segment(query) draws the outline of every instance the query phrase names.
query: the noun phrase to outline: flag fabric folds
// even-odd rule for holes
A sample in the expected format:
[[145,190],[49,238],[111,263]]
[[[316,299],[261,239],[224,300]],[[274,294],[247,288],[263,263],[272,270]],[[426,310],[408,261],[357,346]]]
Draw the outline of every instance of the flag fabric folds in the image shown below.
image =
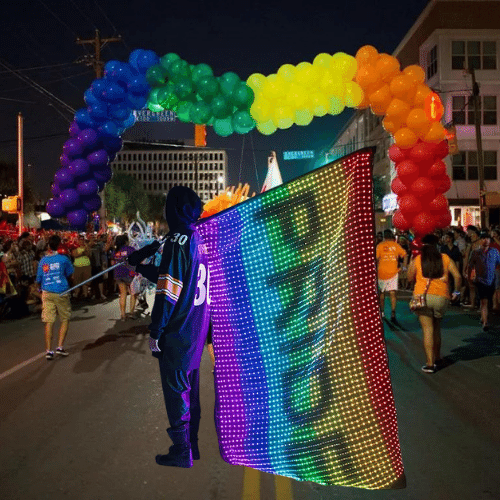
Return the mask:
[[197,223],[209,252],[211,316],[215,357],[216,426],[222,458],[229,463],[301,480],[371,489],[403,488],[405,484],[394,402],[376,290],[374,222],[372,199],[372,170],[373,148],[356,152]]

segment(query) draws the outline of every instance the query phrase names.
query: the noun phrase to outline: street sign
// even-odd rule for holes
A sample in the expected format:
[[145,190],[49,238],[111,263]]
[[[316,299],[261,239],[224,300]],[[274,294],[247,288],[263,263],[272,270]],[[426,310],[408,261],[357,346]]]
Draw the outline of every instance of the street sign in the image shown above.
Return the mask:
[[313,159],[314,157],[314,151],[284,151],[283,154],[283,159],[286,160],[292,160]]
[[160,112],[153,112],[148,109],[142,109],[144,110],[132,111],[136,119],[136,122],[175,122],[177,117],[177,116],[174,112],[169,110],[165,110]]

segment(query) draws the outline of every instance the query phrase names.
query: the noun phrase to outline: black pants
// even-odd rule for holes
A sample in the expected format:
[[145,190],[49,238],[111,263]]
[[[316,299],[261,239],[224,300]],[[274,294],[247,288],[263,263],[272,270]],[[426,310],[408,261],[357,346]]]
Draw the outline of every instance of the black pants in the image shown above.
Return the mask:
[[201,413],[199,395],[199,368],[188,372],[181,370],[172,370],[165,367],[160,357],[159,362],[165,405],[170,426],[167,430],[170,437],[174,440],[173,436],[186,436],[192,444],[198,440],[198,433]]

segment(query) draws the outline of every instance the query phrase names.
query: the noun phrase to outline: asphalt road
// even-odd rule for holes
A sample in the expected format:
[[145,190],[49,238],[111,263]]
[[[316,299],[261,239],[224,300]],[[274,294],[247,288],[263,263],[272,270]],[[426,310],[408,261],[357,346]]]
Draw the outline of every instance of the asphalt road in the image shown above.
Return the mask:
[[0,500],[109,500],[293,500],[367,499],[408,500],[500,500],[500,316],[496,332],[482,333],[476,312],[452,308],[443,322],[443,350],[448,366],[432,376],[420,371],[424,360],[420,330],[416,318],[408,312],[407,300],[398,301],[399,326],[384,322],[407,484],[407,489],[392,491],[371,491],[298,482],[226,463],[220,458],[213,420],[214,393],[210,359],[205,350],[201,367],[201,391],[202,418],[200,432],[201,459],[191,470],[157,466],[154,459],[156,453],[166,453],[170,444],[157,364],[149,353],[146,330],[148,317],[121,323],[116,299],[106,304],[76,305],[66,345],[70,356],[49,362],[44,358],[43,327],[38,316],[0,323]]

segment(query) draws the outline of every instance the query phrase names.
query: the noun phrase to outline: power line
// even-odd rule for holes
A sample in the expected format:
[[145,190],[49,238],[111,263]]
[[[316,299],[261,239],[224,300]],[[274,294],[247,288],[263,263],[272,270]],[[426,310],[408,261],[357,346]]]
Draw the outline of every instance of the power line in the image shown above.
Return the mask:
[[[100,5],[97,0],[94,0],[95,5],[96,5],[103,15],[105,19],[109,22],[114,31],[113,36],[118,34],[119,36],[119,33],[117,29],[113,23],[111,21],[104,10]],[[131,51],[130,47],[127,44],[123,38],[121,40],[124,44],[128,51]]]
[[[54,80],[47,81],[42,83],[47,84],[45,85],[50,84],[62,81],[67,80],[89,74],[92,70],[86,70],[86,71],[78,73],[77,74],[59,78]],[[13,92],[26,89],[31,87],[31,85],[29,85],[24,87],[20,87],[13,89],[2,90],[2,92],[6,93],[7,92]],[[75,86],[76,89],[80,91],[81,89]]]
[[[28,68],[18,68],[17,71],[20,72],[25,71],[29,71],[43,69],[48,69],[60,67],[65,66],[70,66],[76,64],[73,62],[69,62],[67,63],[62,63],[50,65],[39,66]],[[10,71],[0,71],[0,74],[5,74],[10,73]]]

